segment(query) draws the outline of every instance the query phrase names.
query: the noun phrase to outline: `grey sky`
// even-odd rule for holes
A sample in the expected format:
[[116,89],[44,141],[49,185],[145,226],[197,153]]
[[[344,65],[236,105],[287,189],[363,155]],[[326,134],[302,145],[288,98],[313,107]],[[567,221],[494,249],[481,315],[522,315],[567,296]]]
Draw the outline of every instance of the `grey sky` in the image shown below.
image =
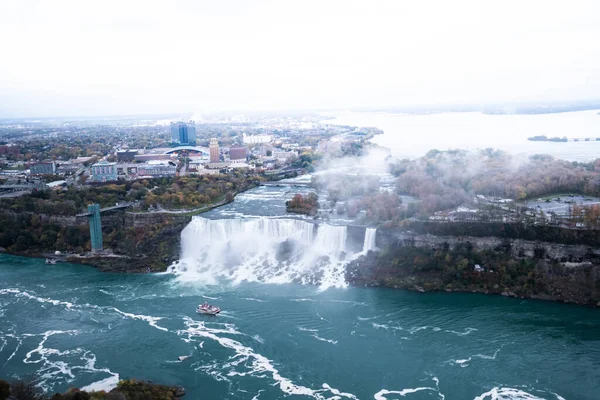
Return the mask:
[[65,0],[3,0],[0,4],[0,40],[3,58],[0,64],[0,116],[102,115],[136,113],[261,109],[369,107],[420,104],[599,98],[600,89],[600,1],[399,1],[306,0],[294,1],[157,1],[109,0],[97,1]]

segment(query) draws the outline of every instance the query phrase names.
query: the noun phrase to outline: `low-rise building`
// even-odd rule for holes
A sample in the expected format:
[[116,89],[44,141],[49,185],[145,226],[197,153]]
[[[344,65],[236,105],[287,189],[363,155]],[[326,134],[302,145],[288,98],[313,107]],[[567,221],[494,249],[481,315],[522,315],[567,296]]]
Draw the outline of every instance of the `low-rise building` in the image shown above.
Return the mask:
[[30,171],[31,175],[52,175],[56,173],[56,164],[53,162],[42,162],[44,163],[39,163],[31,165],[30,167]]
[[148,154],[138,154],[134,156],[134,160],[144,162],[156,160],[170,160],[175,159],[178,157],[176,155],[170,154],[146,153]]
[[131,164],[117,164],[117,174],[120,176],[136,176],[138,173],[138,168],[141,164],[133,164],[129,163]]
[[243,143],[248,144],[252,144],[269,143],[274,140],[273,139],[273,135],[248,135],[245,133],[243,133]]
[[155,177],[166,176],[172,176],[176,175],[176,166],[168,165],[157,165],[143,164],[137,167],[137,176],[151,176]]
[[280,160],[284,160],[286,161],[294,158],[297,157],[297,152],[293,151],[273,151],[272,156],[277,159]]
[[138,155],[138,150],[120,150],[122,151],[117,151],[117,155],[116,153],[118,163],[119,162],[132,162],[135,160],[135,156]]
[[205,168],[210,169],[222,169],[227,168],[231,165],[230,164],[229,162],[210,162],[205,165]]
[[247,149],[246,147],[238,146],[234,146],[229,149],[229,154],[231,162],[236,163],[242,163],[246,161],[247,155]]
[[91,170],[92,181],[97,182],[102,182],[117,181],[117,168],[115,162],[110,162],[102,161],[92,165]]

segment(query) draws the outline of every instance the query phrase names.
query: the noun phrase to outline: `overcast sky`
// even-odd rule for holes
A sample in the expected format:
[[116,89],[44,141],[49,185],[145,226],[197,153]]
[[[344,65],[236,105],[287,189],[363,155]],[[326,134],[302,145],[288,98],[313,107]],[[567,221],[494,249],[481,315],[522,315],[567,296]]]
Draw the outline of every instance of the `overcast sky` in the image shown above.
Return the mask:
[[103,0],[99,1],[64,0],[1,0],[0,5],[0,116],[102,115],[140,113],[207,112],[218,110],[275,109],[308,109],[395,106],[411,104],[482,103],[533,100],[567,100],[600,98],[600,1],[478,1],[325,0],[273,1],[218,0],[202,1]]

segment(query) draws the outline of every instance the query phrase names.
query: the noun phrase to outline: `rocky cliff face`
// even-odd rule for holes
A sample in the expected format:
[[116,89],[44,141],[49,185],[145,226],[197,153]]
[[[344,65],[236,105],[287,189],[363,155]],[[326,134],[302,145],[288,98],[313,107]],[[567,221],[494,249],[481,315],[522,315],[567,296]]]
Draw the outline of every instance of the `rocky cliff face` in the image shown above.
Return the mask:
[[418,234],[410,232],[379,230],[377,234],[376,243],[378,247],[394,247],[409,246],[445,250],[455,250],[459,248],[469,247],[479,251],[486,250],[499,251],[508,253],[513,257],[525,257],[551,260],[564,263],[569,262],[582,263],[580,262],[600,260],[600,248],[584,245],[571,245],[547,242],[493,237],[453,236],[437,236],[429,234]]
[[103,227],[117,226],[122,227],[123,237],[115,251],[116,255],[106,255],[100,254],[89,257],[70,257],[68,261],[94,266],[103,271],[120,272],[150,272],[163,271],[175,261],[179,259],[180,249],[181,232],[191,220],[190,216],[174,214],[146,213],[142,214],[126,213],[125,214],[102,220]]
[[567,245],[555,243],[491,237],[449,236],[439,236],[399,231],[381,231],[377,233],[376,243],[380,251],[371,252],[348,265],[345,278],[352,284],[362,286],[381,286],[423,291],[467,291],[518,297],[543,299],[596,306],[600,306],[600,249],[582,245]]

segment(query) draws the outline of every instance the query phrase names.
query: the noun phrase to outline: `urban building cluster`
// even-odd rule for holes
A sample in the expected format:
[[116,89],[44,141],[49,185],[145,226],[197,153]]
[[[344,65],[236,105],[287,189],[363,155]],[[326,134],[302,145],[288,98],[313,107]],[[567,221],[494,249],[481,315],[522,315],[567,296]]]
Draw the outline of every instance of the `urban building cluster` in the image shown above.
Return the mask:
[[347,137],[355,133],[357,128],[323,125],[312,117],[262,117],[257,119],[202,120],[201,131],[193,120],[169,122],[131,124],[116,120],[113,124],[54,125],[34,127],[8,126],[0,129],[0,134],[7,142],[0,147],[0,178],[6,187],[0,191],[0,196],[20,188],[7,188],[11,185],[30,185],[34,182],[51,183],[53,188],[68,186],[149,178],[224,173],[240,168],[254,169],[272,174],[293,170],[301,166],[294,164],[305,152],[338,153],[346,141],[355,139]]

